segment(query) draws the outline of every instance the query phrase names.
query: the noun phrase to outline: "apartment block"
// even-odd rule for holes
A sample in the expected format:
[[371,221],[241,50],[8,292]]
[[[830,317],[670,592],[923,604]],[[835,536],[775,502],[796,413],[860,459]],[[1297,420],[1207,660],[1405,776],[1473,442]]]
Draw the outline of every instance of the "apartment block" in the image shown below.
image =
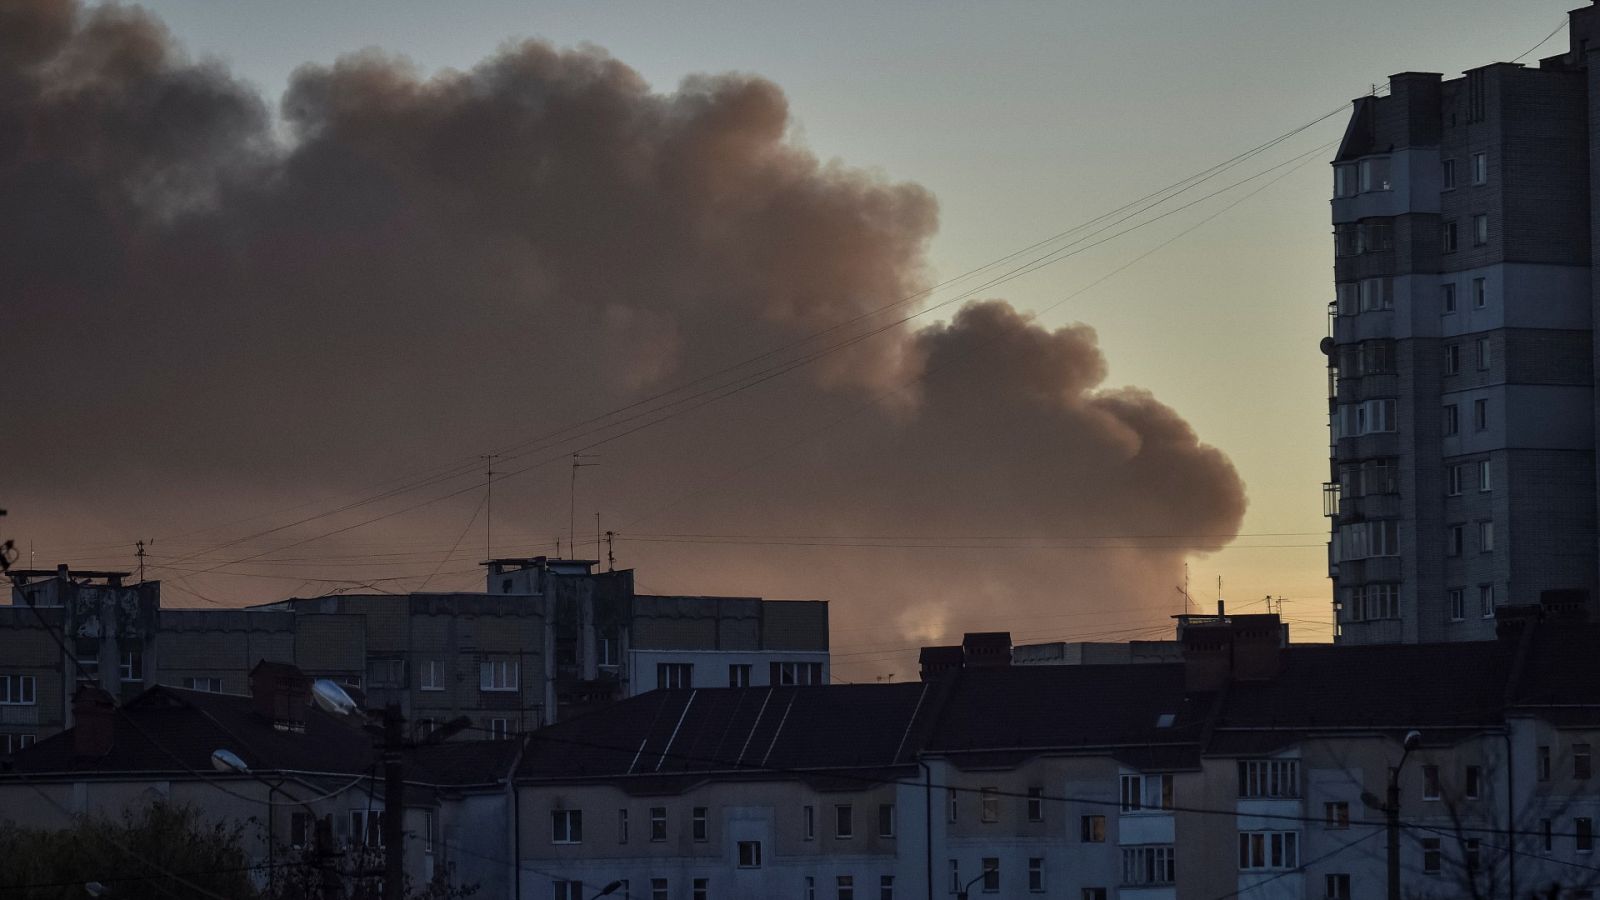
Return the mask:
[[1600,573],[1596,481],[1595,312],[1600,296],[1591,268],[1600,222],[1594,194],[1600,159],[1600,63],[1591,54],[1600,44],[1600,6],[1572,11],[1568,52],[1542,60],[1536,69],[1504,62],[1470,70],[1457,79],[1413,71],[1391,76],[1388,95],[1357,99],[1333,165],[1335,301],[1329,305],[1330,480],[1324,485],[1324,512],[1332,519],[1329,558],[1338,640],[1351,643],[1483,640],[1494,634],[1496,607],[1536,602],[1544,591],[1571,591],[1594,599]]
[[594,562],[537,558],[490,560],[485,593],[344,594],[286,600],[242,609],[162,608],[159,582],[128,583],[127,573],[59,569],[14,571],[11,607],[0,607],[0,753],[18,749],[69,726],[74,685],[86,680],[124,701],[155,684],[212,692],[244,693],[254,666],[263,661],[289,663],[316,677],[332,678],[374,706],[399,705],[414,734],[425,734],[441,723],[466,715],[479,735],[510,736],[661,686],[824,684],[828,677],[828,604],[818,601],[769,601],[762,598],[635,595],[632,571],[596,572]]

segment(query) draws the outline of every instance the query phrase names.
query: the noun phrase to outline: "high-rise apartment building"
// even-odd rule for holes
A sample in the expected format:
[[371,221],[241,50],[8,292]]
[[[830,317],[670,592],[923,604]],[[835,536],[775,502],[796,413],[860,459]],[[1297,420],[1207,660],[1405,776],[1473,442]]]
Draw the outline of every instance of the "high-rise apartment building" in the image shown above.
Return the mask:
[[1329,370],[1332,468],[1323,506],[1332,523],[1329,559],[1339,640],[1356,643],[1480,640],[1493,636],[1496,606],[1537,602],[1546,591],[1575,591],[1566,598],[1591,603],[1600,567],[1596,536],[1596,345],[1593,338],[1600,291],[1590,268],[1600,233],[1600,205],[1592,201],[1600,176],[1600,28],[1600,5],[1572,12],[1569,51],[1531,66],[1498,62],[1447,80],[1435,73],[1393,75],[1388,95],[1358,99],[1333,165],[1336,300],[1330,305]]

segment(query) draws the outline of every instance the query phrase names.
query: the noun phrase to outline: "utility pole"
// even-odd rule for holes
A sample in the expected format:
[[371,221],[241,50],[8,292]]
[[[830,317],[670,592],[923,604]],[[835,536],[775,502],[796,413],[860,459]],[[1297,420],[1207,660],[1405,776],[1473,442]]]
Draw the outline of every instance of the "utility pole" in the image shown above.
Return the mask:
[[599,465],[601,463],[585,461],[598,459],[600,454],[588,454],[580,451],[572,453],[571,474],[569,490],[569,551],[576,559],[575,520],[575,490],[577,473],[579,468]]
[[138,563],[138,579],[139,583],[145,582],[145,558],[146,554],[144,541],[140,540],[136,542],[136,555]]
[[615,572],[614,542],[615,532],[608,529],[605,533],[605,541],[607,549],[607,554],[608,572]]
[[485,454],[478,457],[486,461],[486,495],[485,499],[486,525],[486,544],[485,561],[493,559],[492,544],[492,494],[493,462],[499,454]]
[[383,900],[404,900],[404,797],[405,785],[402,752],[403,741],[401,712],[398,704],[389,704],[383,711],[383,759],[385,783],[384,793],[383,836],[385,847],[385,862],[383,888]]

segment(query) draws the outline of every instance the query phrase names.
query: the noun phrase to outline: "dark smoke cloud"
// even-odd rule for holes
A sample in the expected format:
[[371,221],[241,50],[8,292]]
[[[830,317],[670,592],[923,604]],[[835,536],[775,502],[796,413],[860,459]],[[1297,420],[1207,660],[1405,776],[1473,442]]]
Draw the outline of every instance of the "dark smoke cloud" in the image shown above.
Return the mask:
[[[157,22],[135,9],[40,0],[0,3],[0,320],[4,329],[0,482],[16,528],[61,548],[173,533],[305,501],[315,511],[348,486],[501,447],[865,314],[927,286],[923,254],[938,212],[928,192],[817,158],[790,140],[787,102],[775,84],[747,75],[695,76],[665,94],[601,51],[519,42],[471,70],[421,78],[405,61],[368,52],[296,71],[276,118],[256,93],[217,65],[184,58]],[[877,623],[879,644],[987,623],[1040,632],[1047,617],[1123,610],[1121,621],[1160,622],[1144,605],[1165,598],[1185,554],[1218,549],[1242,519],[1244,488],[1224,454],[1201,443],[1180,416],[1139,389],[1103,389],[1106,366],[1088,326],[1044,330],[999,300],[968,305],[945,325],[895,327],[800,370],[606,447],[579,503],[638,533],[1163,536],[1113,548],[1046,552],[725,547],[623,541],[647,588],[831,598],[844,647],[852,629]],[[568,470],[558,464],[496,488],[496,528],[524,538],[565,530]],[[453,502],[305,547],[417,546],[430,563],[460,531],[472,506]],[[272,598],[293,583],[199,580],[232,600]]]

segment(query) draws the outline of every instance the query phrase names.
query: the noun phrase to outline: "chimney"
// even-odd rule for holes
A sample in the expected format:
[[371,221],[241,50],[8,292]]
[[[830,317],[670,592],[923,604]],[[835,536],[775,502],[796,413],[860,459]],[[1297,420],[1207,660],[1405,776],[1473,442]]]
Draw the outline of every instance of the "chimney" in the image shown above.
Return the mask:
[[277,730],[304,731],[306,713],[310,700],[310,681],[304,673],[293,665],[262,660],[250,673],[252,705],[257,715],[270,721]]
[[1257,681],[1274,679],[1280,672],[1283,645],[1286,641],[1286,630],[1276,614],[1237,616],[1230,621],[1233,647],[1232,674],[1235,679]]
[[1186,692],[1210,692],[1219,690],[1227,683],[1230,674],[1233,634],[1226,622],[1221,623],[1189,624],[1183,629],[1181,638]]
[[102,688],[85,684],[77,689],[72,699],[73,725],[73,755],[79,757],[103,757],[111,751],[114,741],[114,720],[116,703],[113,697]]
[[962,663],[965,668],[1006,668],[1012,665],[1013,644],[1009,632],[965,633],[962,645]]

